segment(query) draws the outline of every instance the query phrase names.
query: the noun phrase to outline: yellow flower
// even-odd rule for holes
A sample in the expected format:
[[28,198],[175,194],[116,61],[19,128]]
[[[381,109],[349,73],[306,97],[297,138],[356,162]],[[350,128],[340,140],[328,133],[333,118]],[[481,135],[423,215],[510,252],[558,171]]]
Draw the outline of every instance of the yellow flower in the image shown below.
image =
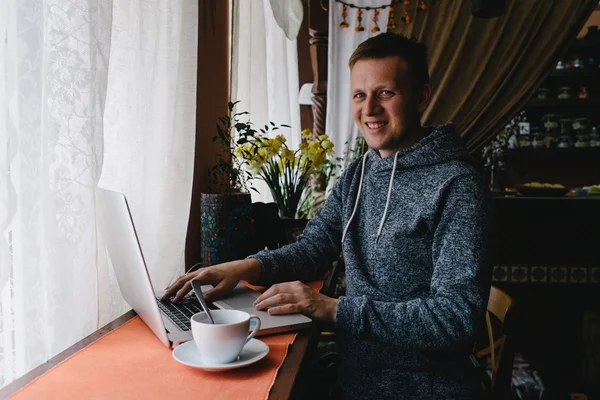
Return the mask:
[[318,139],[320,140],[318,141],[324,141],[329,139],[329,136],[327,134],[323,134],[321,135],[320,135]]
[[275,138],[272,143],[272,147],[269,148],[271,153],[273,156],[279,153],[279,152],[285,141],[285,139],[282,141],[278,140],[279,135],[278,137]]
[[286,138],[281,135],[278,135],[273,139],[277,142],[281,144],[285,143],[286,142]]
[[321,145],[326,152],[330,152],[334,147],[334,145],[330,140],[326,139],[321,142]]
[[320,172],[323,168],[326,157],[325,158],[326,154],[323,152],[319,154],[318,154],[314,160],[312,162],[312,167],[315,171]]
[[313,141],[308,143],[308,151],[309,155],[321,150],[322,150],[321,146],[319,142],[320,141]]
[[242,158],[246,160],[250,160],[252,158],[253,154],[253,147],[251,143],[246,143],[242,145],[235,149],[234,153],[236,157],[238,157]]
[[302,129],[301,135],[302,139],[311,139],[313,135],[312,129],[308,128],[303,130]]
[[265,161],[269,155],[269,151],[267,148],[263,147],[262,147],[260,148],[259,148],[255,157],[260,160]]
[[284,161],[285,159],[289,160],[293,160],[295,156],[295,153],[289,149],[288,148],[284,148],[282,152],[281,157]]

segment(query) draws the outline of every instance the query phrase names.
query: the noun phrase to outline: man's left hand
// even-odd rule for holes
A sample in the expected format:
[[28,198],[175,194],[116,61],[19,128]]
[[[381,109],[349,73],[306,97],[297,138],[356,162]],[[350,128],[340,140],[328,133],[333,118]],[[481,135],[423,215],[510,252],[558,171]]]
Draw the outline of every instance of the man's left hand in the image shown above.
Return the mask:
[[282,314],[301,313],[314,319],[328,322],[335,323],[338,304],[338,300],[331,298],[319,293],[308,286],[298,281],[293,282],[288,282],[274,285],[262,294],[254,303],[254,307],[258,310],[267,310],[269,314],[274,315]]

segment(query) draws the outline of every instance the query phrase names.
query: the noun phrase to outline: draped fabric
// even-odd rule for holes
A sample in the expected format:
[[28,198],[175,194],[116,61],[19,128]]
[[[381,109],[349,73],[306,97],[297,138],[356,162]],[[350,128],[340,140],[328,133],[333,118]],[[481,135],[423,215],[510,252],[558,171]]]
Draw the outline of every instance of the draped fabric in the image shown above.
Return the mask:
[[[378,25],[381,31],[377,33],[372,33],[372,12],[364,12],[362,24],[366,28],[361,32],[355,32],[354,28],[356,24],[357,10],[353,8],[347,8],[347,15],[346,20],[350,26],[343,29],[339,27],[342,20],[342,4],[334,0],[329,1],[329,32],[327,94],[326,132],[330,137],[335,146],[336,157],[344,157],[345,142],[350,143],[360,135],[351,113],[350,71],[348,65],[349,58],[358,45],[365,40],[378,34],[387,31],[387,23],[389,15],[389,9],[380,10]],[[362,0],[352,2],[357,5],[376,7],[389,4],[390,0]]]
[[183,270],[183,247],[189,204],[193,164],[197,30],[197,2],[192,0],[152,0],[140,2],[125,0],[5,0],[0,3],[0,367],[0,386],[6,384],[62,351],[128,309],[120,296],[96,222],[95,187],[104,168],[104,186],[124,191],[129,197],[150,271],[156,285],[163,285]]
[[303,19],[303,9],[302,0],[291,0],[285,1],[273,0],[269,0],[273,15],[274,18],[277,24],[284,32],[287,38],[292,40],[297,38]]
[[104,117],[105,125],[104,163],[100,186],[120,191],[126,194],[153,283],[157,289],[164,289],[171,280],[183,273],[185,240],[190,208],[194,162],[198,26],[198,2],[194,0],[156,0],[140,2],[113,0],[115,4],[106,109]]
[[[260,129],[271,121],[278,125],[286,124],[292,127],[275,132],[286,136],[288,147],[293,150],[297,149],[301,141],[300,132],[299,81],[298,72],[298,56],[296,39],[290,40],[276,21],[269,0],[238,0],[234,2],[233,17],[232,58],[232,84],[231,97],[232,101],[240,101],[237,111],[249,111],[252,123]],[[254,179],[251,184],[261,193],[252,192],[253,201],[273,201],[265,182]],[[298,17],[294,14],[290,9],[289,21],[292,26]]]
[[413,11],[414,22],[408,25],[398,20],[395,32],[414,37],[428,45],[431,82],[433,90],[433,98],[423,117],[423,124],[439,124],[453,121],[470,150],[475,151],[487,143],[525,104],[532,94],[551,71],[569,44],[576,36],[597,4],[597,0],[584,0],[575,2],[570,0],[506,0],[506,12],[500,17],[489,19],[479,19],[471,16],[471,0],[430,1],[426,12]]

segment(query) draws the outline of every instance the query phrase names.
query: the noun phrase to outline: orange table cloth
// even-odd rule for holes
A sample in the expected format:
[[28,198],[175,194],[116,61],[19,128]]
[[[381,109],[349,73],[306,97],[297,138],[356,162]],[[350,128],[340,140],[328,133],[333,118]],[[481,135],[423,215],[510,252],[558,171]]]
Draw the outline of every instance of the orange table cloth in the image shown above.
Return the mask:
[[[258,338],[270,346],[269,354],[263,359],[249,367],[222,372],[207,372],[180,364],[171,356],[171,350],[165,347],[138,316],[92,343],[33,381],[10,397],[11,400],[40,399],[173,399],[234,399],[245,400],[266,399],[289,348],[296,337],[295,333],[277,335]],[[323,282],[315,282],[310,285],[317,291]]]

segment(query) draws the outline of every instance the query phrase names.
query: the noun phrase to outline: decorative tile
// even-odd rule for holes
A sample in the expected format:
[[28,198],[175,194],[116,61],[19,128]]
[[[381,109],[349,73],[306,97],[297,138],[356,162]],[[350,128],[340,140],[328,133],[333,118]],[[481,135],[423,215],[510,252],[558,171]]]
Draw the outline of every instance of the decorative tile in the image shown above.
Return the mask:
[[555,283],[567,283],[568,272],[566,267],[551,267],[550,270],[550,282]]
[[590,269],[590,283],[595,284],[600,284],[600,268],[597,268],[595,267]]
[[506,266],[494,266],[493,269],[493,273],[492,280],[495,282],[504,282],[508,281],[508,267]]
[[514,282],[523,283],[528,281],[528,270],[526,266],[512,266],[511,269],[511,282]]
[[575,284],[583,284],[587,283],[588,280],[587,275],[587,268],[583,267],[573,267],[569,269],[570,279],[570,283]]
[[533,283],[546,283],[548,279],[548,267],[542,266],[533,266],[532,268],[531,266],[530,277],[530,281]]

